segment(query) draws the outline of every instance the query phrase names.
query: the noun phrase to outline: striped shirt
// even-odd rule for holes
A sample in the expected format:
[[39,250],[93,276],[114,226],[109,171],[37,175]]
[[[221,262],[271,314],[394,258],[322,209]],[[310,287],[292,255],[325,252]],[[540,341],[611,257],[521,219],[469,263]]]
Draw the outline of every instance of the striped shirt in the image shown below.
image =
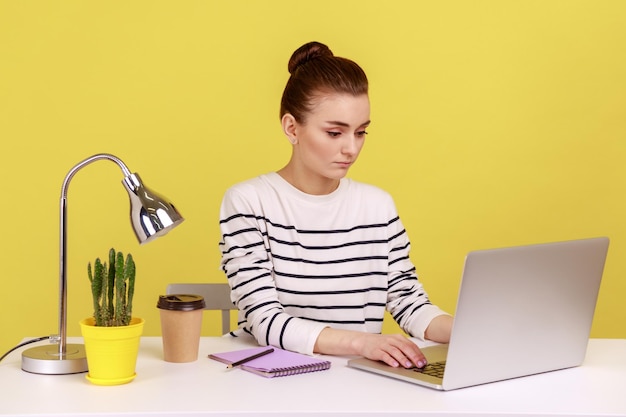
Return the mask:
[[426,327],[434,317],[445,313],[430,303],[409,258],[410,243],[391,196],[379,188],[344,178],[333,193],[321,196],[305,194],[292,186],[276,173],[270,173],[233,186],[225,193],[220,212],[222,266],[232,290],[231,297],[239,311],[239,332],[249,332],[261,345],[272,345],[303,353],[312,353],[316,339],[324,327],[380,333],[386,308],[405,332],[422,339]]

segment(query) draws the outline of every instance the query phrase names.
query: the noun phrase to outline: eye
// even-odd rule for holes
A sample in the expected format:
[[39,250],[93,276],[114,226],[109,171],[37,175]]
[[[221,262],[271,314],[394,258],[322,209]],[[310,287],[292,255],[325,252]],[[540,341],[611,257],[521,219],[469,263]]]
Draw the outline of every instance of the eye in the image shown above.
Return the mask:
[[340,136],[341,134],[340,132],[332,131],[327,131],[327,133],[329,136],[334,138]]
[[368,132],[364,130],[362,131],[357,131],[356,134],[358,137],[363,138],[368,134]]

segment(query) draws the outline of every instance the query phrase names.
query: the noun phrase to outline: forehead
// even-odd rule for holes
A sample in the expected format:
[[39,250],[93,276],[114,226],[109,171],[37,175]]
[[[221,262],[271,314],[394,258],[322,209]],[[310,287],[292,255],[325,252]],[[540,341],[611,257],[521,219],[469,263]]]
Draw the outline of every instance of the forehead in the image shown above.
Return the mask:
[[350,94],[334,93],[317,95],[311,102],[311,109],[308,115],[308,120],[327,121],[339,121],[350,124],[362,124],[369,121],[370,107],[368,94],[364,94],[355,96]]

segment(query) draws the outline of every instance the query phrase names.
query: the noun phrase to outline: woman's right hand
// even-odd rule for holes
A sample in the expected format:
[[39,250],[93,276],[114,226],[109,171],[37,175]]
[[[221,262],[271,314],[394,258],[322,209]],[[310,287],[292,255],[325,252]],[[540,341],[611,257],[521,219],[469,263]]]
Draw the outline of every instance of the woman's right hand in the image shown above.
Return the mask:
[[359,355],[369,359],[381,361],[393,367],[401,366],[407,368],[417,367],[422,368],[427,364],[427,360],[416,344],[406,337],[400,334],[373,334],[355,331],[326,328],[319,335],[315,345],[315,352],[328,354],[343,355]]

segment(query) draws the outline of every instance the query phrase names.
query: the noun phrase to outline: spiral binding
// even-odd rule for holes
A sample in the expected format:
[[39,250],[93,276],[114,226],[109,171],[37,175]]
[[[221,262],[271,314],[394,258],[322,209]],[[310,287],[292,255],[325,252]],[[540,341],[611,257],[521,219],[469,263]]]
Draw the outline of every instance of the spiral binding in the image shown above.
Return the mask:
[[250,367],[245,365],[241,365],[241,368],[247,371],[260,375],[267,377],[280,377],[313,372],[325,370],[329,369],[331,365],[331,361],[324,361],[319,363],[306,365],[283,368],[261,369]]

